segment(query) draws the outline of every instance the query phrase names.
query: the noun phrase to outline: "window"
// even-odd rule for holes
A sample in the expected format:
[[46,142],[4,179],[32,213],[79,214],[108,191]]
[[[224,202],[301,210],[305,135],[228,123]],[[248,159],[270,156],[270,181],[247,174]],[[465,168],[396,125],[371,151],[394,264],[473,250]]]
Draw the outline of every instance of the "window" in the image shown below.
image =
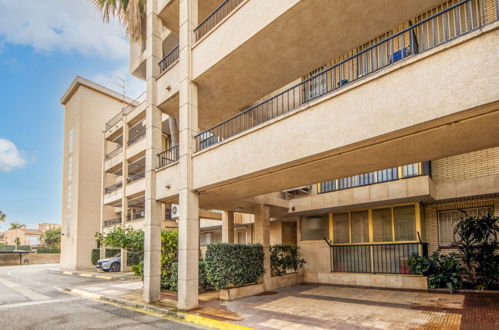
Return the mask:
[[392,228],[392,219],[391,208],[383,208],[381,209],[377,209],[373,210],[372,215],[373,239],[374,242],[380,242],[393,241]]
[[365,211],[351,212],[351,239],[352,243],[364,243],[369,242],[369,225],[368,210]]
[[454,230],[455,224],[457,220],[465,215],[461,210],[465,212],[470,216],[475,216],[479,217],[494,212],[494,206],[483,206],[485,207],[467,208],[458,210],[458,209],[451,210],[445,211],[439,211],[437,214],[438,222],[439,244],[440,247],[450,247],[454,240]]
[[350,243],[350,232],[349,213],[339,213],[333,215],[334,222],[333,231],[333,238],[335,243]]
[[415,206],[413,205],[394,207],[393,210],[394,227],[395,241],[412,241],[416,240],[416,229]]
[[301,240],[321,240],[325,237],[329,237],[329,227],[328,214],[323,215],[304,217],[301,218],[301,233],[302,235]]
[[71,181],[72,179],[72,172],[73,166],[72,155],[68,157],[68,181]]

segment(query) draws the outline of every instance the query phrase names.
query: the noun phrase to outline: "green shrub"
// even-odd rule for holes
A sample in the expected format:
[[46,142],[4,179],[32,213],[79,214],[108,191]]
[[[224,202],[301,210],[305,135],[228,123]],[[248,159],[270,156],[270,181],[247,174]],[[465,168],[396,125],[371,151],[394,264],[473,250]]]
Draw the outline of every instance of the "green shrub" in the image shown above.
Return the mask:
[[36,249],[37,251],[37,253],[60,253],[60,248],[54,248],[44,247],[40,247]]
[[291,271],[297,271],[302,267],[305,262],[304,258],[298,258],[298,247],[289,245],[274,245],[270,247],[270,254],[271,268],[272,276],[281,276]]
[[263,246],[259,244],[240,244],[216,243],[208,245],[205,257],[207,282],[216,289],[242,286],[248,284],[256,283],[260,277],[264,272],[263,262],[264,256]]
[[0,251],[11,251],[15,250],[15,246],[11,245],[1,245],[0,247]]
[[92,249],[91,256],[91,263],[94,265],[96,265],[97,262],[100,258],[100,249]]
[[29,251],[31,250],[31,246],[27,245],[19,245],[17,248],[17,250]]
[[132,266],[137,265],[143,260],[144,256],[143,252],[139,252],[129,251],[127,253],[127,264],[128,266]]
[[461,287],[462,281],[461,277],[463,272],[458,255],[454,253],[446,255],[441,255],[437,250],[430,257],[422,256],[424,257],[417,256],[409,258],[408,265],[411,273],[423,275],[428,277],[430,288],[442,288],[447,287],[451,293],[456,289]]
[[117,256],[122,251],[119,249],[115,249],[107,248],[105,251],[105,258],[108,258]]
[[[177,291],[178,287],[178,261],[171,264],[168,274],[162,272],[161,281],[161,287],[168,290]],[[206,270],[206,265],[205,261],[201,259],[199,262],[199,289],[206,289],[210,287],[207,278],[205,268]]]

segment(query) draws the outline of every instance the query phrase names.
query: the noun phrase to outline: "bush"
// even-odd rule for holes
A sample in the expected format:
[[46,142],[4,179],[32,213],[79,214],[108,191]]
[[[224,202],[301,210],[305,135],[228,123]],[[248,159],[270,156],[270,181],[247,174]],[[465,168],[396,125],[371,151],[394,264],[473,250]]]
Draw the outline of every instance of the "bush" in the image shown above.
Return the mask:
[[[169,273],[161,276],[161,288],[176,291],[178,290],[178,262],[175,262],[170,265]],[[206,263],[202,258],[199,262],[199,289],[206,289],[210,287],[207,278],[205,268]]]
[[17,248],[17,250],[30,251],[31,251],[31,246],[27,245],[19,245]]
[[100,258],[100,249],[92,249],[91,256],[91,263],[94,265],[96,265],[97,262]]
[[281,276],[291,271],[298,271],[298,269],[302,267],[305,262],[303,258],[298,258],[298,247],[289,245],[274,245],[270,247],[270,254],[271,268],[272,276]]
[[216,243],[208,245],[205,257],[206,266],[205,264],[207,282],[216,289],[242,286],[248,284],[256,283],[260,277],[264,272],[263,262],[264,256],[263,246],[259,244],[243,244]]
[[144,256],[143,252],[139,252],[129,251],[127,253],[127,264],[128,266],[132,266],[137,265],[143,260]]
[[11,251],[15,250],[15,246],[11,245],[0,245],[0,251]]
[[442,256],[437,250],[431,257],[422,256],[424,257],[417,256],[409,258],[408,265],[411,273],[423,275],[428,277],[430,288],[442,288],[447,287],[451,293],[457,288],[460,288],[462,282],[461,277],[463,272],[458,255],[454,253]]
[[37,253],[60,253],[60,248],[52,248],[44,247],[40,247],[36,249],[37,251]]
[[498,245],[499,227],[499,218],[489,214],[481,217],[469,216],[466,215],[458,220],[455,227],[453,247],[457,249],[461,258],[465,270],[464,279],[468,287],[479,289],[494,289],[499,287],[499,255],[496,253]]
[[116,255],[120,254],[121,250],[119,249],[113,249],[107,248],[105,251],[105,258],[108,258],[118,256]]

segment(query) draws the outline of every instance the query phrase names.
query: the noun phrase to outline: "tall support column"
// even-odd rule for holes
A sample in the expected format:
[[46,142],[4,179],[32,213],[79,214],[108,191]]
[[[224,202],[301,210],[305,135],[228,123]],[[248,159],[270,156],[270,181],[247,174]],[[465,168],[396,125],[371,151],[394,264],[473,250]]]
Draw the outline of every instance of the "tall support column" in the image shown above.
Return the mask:
[[180,209],[179,218],[178,267],[178,308],[182,310],[189,310],[197,307],[198,303],[199,235],[199,201],[197,193],[192,188],[192,155],[195,151],[194,136],[198,131],[198,104],[197,87],[192,81],[192,54],[191,48],[194,42],[194,29],[197,25],[198,9],[198,0],[180,0],[179,7],[179,62],[180,76],[179,99],[179,150],[180,154],[179,163],[180,176],[179,193],[179,205]]
[[227,243],[234,243],[234,212],[232,211],[223,211],[222,214],[222,242]]
[[257,205],[255,208],[255,222],[254,226],[255,234],[255,243],[262,244],[264,251],[264,268],[265,272],[263,277],[264,281],[265,289],[269,290],[270,281],[271,277],[270,260],[270,210],[269,206],[265,205]]
[[147,86],[146,109],[146,149],[145,153],[146,159],[145,177],[146,181],[145,200],[145,219],[144,230],[145,234],[144,247],[144,282],[143,297],[146,302],[151,302],[158,301],[160,297],[160,264],[161,242],[161,216],[160,203],[156,199],[156,181],[155,170],[159,164],[157,154],[161,152],[162,138],[162,133],[161,112],[157,106],[157,91],[156,78],[159,74],[159,63],[162,54],[160,33],[161,23],[155,12],[156,8],[156,0],[147,1],[147,6],[146,10],[147,16],[146,53],[146,76]]
[[168,120],[169,127],[170,131],[171,141],[171,147],[172,147],[178,144],[179,142],[177,121],[174,117],[170,117]]
[[[127,153],[129,134],[129,128],[127,122],[127,118],[125,115],[123,118],[123,124],[122,145],[123,143],[122,152],[122,201],[121,224],[124,228],[126,225],[128,210],[127,188],[128,182],[128,166]],[[121,272],[125,272],[127,269],[127,252],[125,249],[121,249],[121,254],[120,252],[121,260],[120,267]]]

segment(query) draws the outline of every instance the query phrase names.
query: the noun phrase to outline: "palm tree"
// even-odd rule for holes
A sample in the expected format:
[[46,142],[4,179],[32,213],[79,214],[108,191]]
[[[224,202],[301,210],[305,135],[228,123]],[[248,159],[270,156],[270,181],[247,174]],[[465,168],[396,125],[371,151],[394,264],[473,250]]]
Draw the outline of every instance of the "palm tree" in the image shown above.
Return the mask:
[[25,228],[25,225],[18,222],[14,222],[9,224],[9,229],[11,230],[15,230]]
[[4,212],[0,211],[0,222],[5,222],[6,216],[6,214]]
[[102,13],[103,21],[105,22],[109,22],[110,16],[114,16],[118,18],[123,25],[125,25],[127,33],[132,41],[137,41],[142,40],[145,33],[145,23],[146,19],[145,15],[146,7],[146,0],[90,0]]
[[58,248],[60,244],[61,238],[61,229],[59,228],[52,228],[54,229],[49,229],[44,233],[43,238],[43,244],[49,247],[54,248]]

